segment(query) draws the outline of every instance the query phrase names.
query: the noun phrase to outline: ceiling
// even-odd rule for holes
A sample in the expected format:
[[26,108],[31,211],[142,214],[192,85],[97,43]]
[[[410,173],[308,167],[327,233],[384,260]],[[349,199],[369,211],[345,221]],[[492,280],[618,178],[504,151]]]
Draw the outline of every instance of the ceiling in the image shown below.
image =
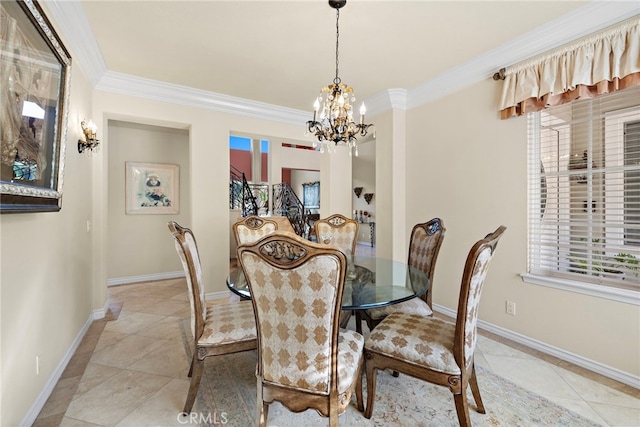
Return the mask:
[[[179,0],[165,1],[106,1],[86,0],[80,2],[106,67],[110,71],[300,110],[309,110],[321,87],[330,84],[335,76],[336,12],[323,0],[274,1],[270,0],[198,1]],[[406,1],[350,0],[340,11],[340,76],[343,82],[353,87],[359,103],[389,89],[401,88],[409,90],[496,51],[519,53],[504,47],[522,35],[543,29],[548,22],[578,11],[589,2],[582,1]],[[510,64],[499,62],[511,58],[493,55],[492,71]]]

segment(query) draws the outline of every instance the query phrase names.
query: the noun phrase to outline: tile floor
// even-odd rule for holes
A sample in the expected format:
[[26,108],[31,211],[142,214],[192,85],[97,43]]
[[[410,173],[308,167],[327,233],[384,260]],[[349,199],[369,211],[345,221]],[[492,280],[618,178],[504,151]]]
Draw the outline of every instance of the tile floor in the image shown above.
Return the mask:
[[[181,410],[189,385],[187,376],[188,362],[181,340],[178,321],[190,315],[184,279],[178,279],[109,287],[109,312],[107,317],[93,323],[35,422],[33,427],[54,426],[104,426],[185,425],[177,421],[177,413]],[[521,386],[604,426],[640,426],[640,391],[526,347],[481,331],[476,358],[478,365],[489,369]],[[358,246],[358,254],[374,250],[366,246]]]

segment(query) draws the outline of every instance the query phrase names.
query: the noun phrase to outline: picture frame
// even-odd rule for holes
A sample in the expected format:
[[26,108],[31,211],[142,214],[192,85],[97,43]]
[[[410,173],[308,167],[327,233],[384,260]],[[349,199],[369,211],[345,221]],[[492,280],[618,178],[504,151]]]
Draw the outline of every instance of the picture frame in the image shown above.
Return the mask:
[[71,76],[71,57],[38,3],[32,0],[0,1],[0,14],[3,30],[0,34],[0,91],[2,98],[0,105],[0,118],[2,125],[0,135],[0,213],[55,212],[61,210],[65,150],[69,105],[69,95]]
[[126,214],[179,214],[179,166],[175,164],[153,163],[146,163],[127,161],[125,165],[125,208]]

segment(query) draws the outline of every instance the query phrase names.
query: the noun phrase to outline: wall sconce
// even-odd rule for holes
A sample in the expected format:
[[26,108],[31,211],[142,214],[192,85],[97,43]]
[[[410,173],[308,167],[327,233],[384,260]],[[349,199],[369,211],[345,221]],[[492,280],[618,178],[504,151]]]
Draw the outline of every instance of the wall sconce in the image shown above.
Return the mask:
[[365,193],[364,195],[365,201],[366,199],[367,204],[371,204],[370,203],[372,199],[374,194],[372,193]]
[[81,125],[85,139],[84,141],[81,139],[78,140],[78,152],[83,153],[87,149],[91,150],[91,151],[99,145],[99,141],[96,136],[97,127],[91,120],[87,124],[85,120],[81,120]]
[[363,190],[363,187],[355,187],[354,190],[355,195],[359,198],[360,198],[360,196]]

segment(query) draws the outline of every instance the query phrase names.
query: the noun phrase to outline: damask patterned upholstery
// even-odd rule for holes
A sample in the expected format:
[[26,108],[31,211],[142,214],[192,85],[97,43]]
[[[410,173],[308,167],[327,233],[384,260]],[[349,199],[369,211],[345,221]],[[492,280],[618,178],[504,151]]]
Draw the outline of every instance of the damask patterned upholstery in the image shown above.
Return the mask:
[[257,372],[259,382],[258,401],[258,419],[266,421],[269,404],[276,399],[295,413],[312,407],[322,415],[329,416],[332,424],[337,423],[337,415],[346,409],[355,387],[359,410],[363,410],[361,388],[361,373],[364,338],[358,332],[339,329],[339,316],[345,277],[346,257],[342,252],[329,246],[313,243],[292,233],[276,232],[252,244],[241,245],[238,250],[238,257],[249,286],[257,325],[259,358]]
[[361,319],[366,320],[370,330],[373,330],[380,321],[390,314],[395,312],[419,314],[425,316],[433,315],[432,306],[433,280],[436,262],[446,231],[442,219],[434,218],[426,223],[416,224],[412,229],[409,248],[408,265],[418,269],[425,273],[430,282],[428,291],[420,298],[415,298],[401,303],[383,307],[375,308],[356,313],[356,329],[361,333]]
[[365,350],[368,397],[365,417],[370,418],[373,411],[377,370],[387,368],[437,384],[449,387],[453,394],[460,426],[470,426],[466,393],[467,385],[470,386],[479,413],[485,413],[477,382],[473,357],[477,341],[477,323],[479,304],[483,286],[490,262],[494,254],[498,242],[506,228],[502,226],[476,243],[469,252],[466,262],[460,289],[456,323],[428,316],[399,312],[391,313],[378,324],[365,341]]
[[250,215],[241,219],[232,225],[237,244],[240,245],[246,243],[252,243],[267,235],[272,233],[278,229],[278,224],[276,221],[269,219],[260,217],[256,215]]
[[346,217],[340,214],[334,214],[326,218],[317,220],[314,225],[314,231],[318,242],[337,246],[348,254],[355,254],[355,251],[359,229],[359,223],[352,219]]
[[254,349],[257,347],[255,322],[252,304],[248,301],[211,305],[206,305],[204,289],[202,282],[202,270],[196,240],[191,230],[180,226],[175,221],[169,221],[168,226],[174,238],[175,247],[184,268],[188,289],[188,293],[191,310],[191,331],[194,338],[193,357],[189,373],[191,381],[183,412],[190,412],[195,400],[202,374],[204,361],[206,357]]

